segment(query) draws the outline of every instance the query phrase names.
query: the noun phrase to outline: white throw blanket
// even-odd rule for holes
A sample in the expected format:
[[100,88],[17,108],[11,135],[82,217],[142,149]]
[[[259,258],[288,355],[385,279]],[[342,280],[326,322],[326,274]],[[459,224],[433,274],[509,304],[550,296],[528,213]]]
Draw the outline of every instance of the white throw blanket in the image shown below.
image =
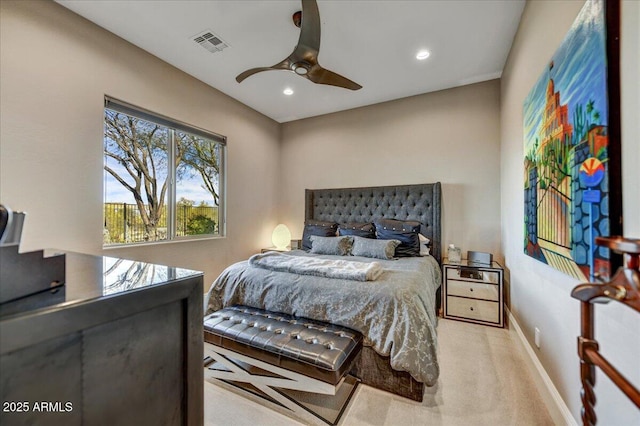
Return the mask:
[[249,259],[249,264],[252,266],[275,271],[295,273],[299,274],[360,281],[372,281],[377,279],[382,274],[383,269],[380,263],[376,262],[369,263],[337,259],[328,259],[304,256],[298,256],[285,254],[277,252],[269,252],[262,254],[256,254]]

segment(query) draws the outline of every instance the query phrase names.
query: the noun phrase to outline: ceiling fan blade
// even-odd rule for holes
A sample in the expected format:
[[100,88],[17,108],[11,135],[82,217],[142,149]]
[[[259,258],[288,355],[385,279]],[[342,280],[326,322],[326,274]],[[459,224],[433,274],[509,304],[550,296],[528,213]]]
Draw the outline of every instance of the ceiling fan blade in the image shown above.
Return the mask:
[[257,73],[265,71],[273,70],[273,68],[269,67],[259,67],[257,68],[253,68],[245,71],[240,74],[236,77],[236,82],[240,83],[248,77]]
[[290,70],[290,58],[288,57],[279,63],[274,65],[270,67],[259,67],[250,69],[243,72],[236,77],[236,82],[240,83],[245,79],[257,73],[265,71],[276,70]]
[[318,6],[316,0],[302,0],[302,19],[300,27],[300,35],[295,51],[302,50],[302,49],[313,52],[315,57],[320,49],[321,29],[321,25]]
[[352,90],[358,90],[362,88],[362,86],[338,74],[324,68],[318,65],[311,69],[311,70],[305,77],[311,81],[318,84],[332,85],[335,86],[345,88]]

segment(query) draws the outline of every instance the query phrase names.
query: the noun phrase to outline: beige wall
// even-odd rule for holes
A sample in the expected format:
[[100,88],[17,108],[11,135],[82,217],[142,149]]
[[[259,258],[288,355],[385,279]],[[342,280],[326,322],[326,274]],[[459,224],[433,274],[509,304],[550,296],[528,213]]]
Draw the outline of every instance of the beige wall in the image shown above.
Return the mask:
[[[501,183],[502,245],[510,278],[511,309],[532,346],[535,326],[541,330],[542,340],[541,348],[536,350],[537,355],[576,420],[580,419],[580,395],[579,364],[576,347],[576,337],[579,333],[579,303],[569,296],[577,281],[523,254],[523,143],[522,108],[524,99],[566,34],[584,3],[580,1],[528,1],[501,80]],[[640,4],[634,0],[623,2],[622,43],[623,197],[626,236],[640,238],[640,190],[640,162],[638,118],[638,79]],[[596,335],[604,352],[632,380],[640,386],[640,371],[636,359],[640,351],[640,318],[629,309],[612,304],[597,307]],[[640,423],[640,413],[621,393],[612,387],[607,378],[599,374],[596,387],[598,424],[624,425]]]
[[499,80],[485,82],[313,118],[283,124],[281,157],[282,171],[281,211],[283,220],[290,228],[294,237],[301,237],[304,218],[304,189],[426,183],[441,181],[443,185],[443,240],[445,244],[454,243],[466,250],[488,251],[500,254],[499,135]]
[[[580,1],[529,2],[501,81],[486,82],[282,125],[278,124],[51,2],[1,2],[0,10],[0,200],[30,213],[24,234],[23,250],[53,247],[101,254],[103,96],[107,94],[228,137],[228,238],[219,240],[155,245],[151,247],[110,250],[108,254],[188,267],[206,271],[205,287],[226,266],[270,244],[270,232],[278,221],[289,224],[295,238],[301,236],[304,213],[304,189],[416,183],[442,181],[444,190],[443,243],[455,242],[464,249],[487,250],[505,258],[510,275],[511,309],[531,341],[534,326],[542,330],[542,346],[537,355],[575,417],[579,418],[579,382],[575,340],[578,330],[578,304],[567,295],[577,282],[522,254],[523,195],[522,190],[522,102],[582,6]],[[640,237],[640,174],[638,53],[640,42],[640,2],[623,1],[623,168],[625,229],[628,236]],[[636,358],[640,350],[638,318],[631,313],[601,306],[597,333],[610,348],[604,351],[640,384]],[[597,384],[599,419],[602,424],[631,424],[637,419],[637,411],[600,376]],[[604,330],[614,330],[612,337],[604,337]]]
[[102,145],[103,97],[107,94],[153,111],[228,137],[227,238],[207,241],[160,244],[151,247],[108,250],[107,254],[175,265],[205,271],[206,287],[224,267],[270,244],[271,231],[277,222],[277,192],[280,128],[275,122],[52,2],[2,2],[0,30],[1,97],[0,148],[0,198],[4,204],[29,212],[23,238],[22,251],[51,247],[93,253],[101,253],[102,227]]

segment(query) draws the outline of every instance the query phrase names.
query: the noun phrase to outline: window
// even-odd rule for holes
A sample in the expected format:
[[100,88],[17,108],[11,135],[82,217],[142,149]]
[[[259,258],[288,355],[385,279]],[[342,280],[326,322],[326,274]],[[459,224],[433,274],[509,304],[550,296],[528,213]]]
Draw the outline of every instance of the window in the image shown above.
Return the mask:
[[226,148],[226,138],[149,112],[106,96],[104,115],[104,219],[103,246],[224,236],[224,159]]

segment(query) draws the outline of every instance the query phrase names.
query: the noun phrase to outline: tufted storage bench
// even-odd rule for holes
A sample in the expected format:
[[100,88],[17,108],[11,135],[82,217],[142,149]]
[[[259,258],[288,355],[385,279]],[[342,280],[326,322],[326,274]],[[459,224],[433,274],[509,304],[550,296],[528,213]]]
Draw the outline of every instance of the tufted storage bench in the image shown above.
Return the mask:
[[[205,317],[204,322],[205,351],[209,358],[209,364],[218,361],[213,367],[209,367],[212,377],[230,382],[241,382],[252,385],[250,391],[292,411],[297,415],[301,415],[300,407],[330,424],[336,424],[357,385],[357,379],[347,375],[361,350],[363,338],[360,333],[347,328],[313,320],[242,306],[234,306],[222,309]],[[326,411],[334,414],[326,416],[309,407],[303,400],[310,400],[309,396],[288,392],[284,389],[309,393],[315,409],[327,404]],[[340,401],[324,400],[313,394],[338,395]],[[347,391],[339,391],[340,386],[346,383]],[[293,398],[297,402],[294,407],[291,403]]]

